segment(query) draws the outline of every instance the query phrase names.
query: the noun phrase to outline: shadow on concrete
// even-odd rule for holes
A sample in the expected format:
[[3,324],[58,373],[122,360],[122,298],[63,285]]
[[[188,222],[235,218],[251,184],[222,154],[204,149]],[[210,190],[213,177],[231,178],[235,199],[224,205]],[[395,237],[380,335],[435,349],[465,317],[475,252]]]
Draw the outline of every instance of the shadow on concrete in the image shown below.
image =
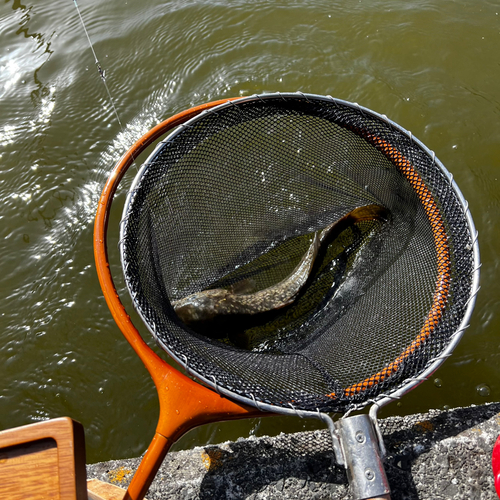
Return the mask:
[[[334,456],[330,437],[327,432],[316,431],[300,435],[282,435],[272,438],[261,438],[257,440],[247,440],[228,444],[226,448],[216,447],[206,447],[205,452],[210,459],[207,473],[203,478],[199,493],[199,498],[205,500],[216,498],[241,498],[250,499],[258,493],[266,490],[266,498],[310,498],[314,496],[321,498],[329,498],[334,492],[340,499],[347,494],[347,478],[344,468],[333,463]],[[339,497],[338,493],[345,494]]]
[[[263,438],[230,443],[222,447],[205,447],[207,472],[200,485],[199,498],[205,500],[216,498],[242,498],[250,500],[259,493],[265,493],[266,498],[328,498],[349,499],[347,478],[344,468],[335,464],[330,437],[326,430],[296,435],[283,435],[273,438]],[[448,446],[453,447],[453,439],[443,442],[486,421],[500,412],[500,403],[486,406],[453,409],[446,412],[432,411],[427,414],[388,418],[380,421],[387,452],[385,467],[392,493],[392,500],[419,500],[433,496],[422,496],[422,489],[441,491],[434,498],[451,498],[463,491],[444,474],[455,466],[453,454],[446,452]],[[481,498],[472,486],[468,487],[468,496],[463,498]],[[438,441],[444,452],[431,451]],[[419,467],[414,466],[419,459]],[[425,487],[422,482],[428,483]]]
[[[500,404],[496,403],[488,406],[459,408],[444,412],[438,411],[422,415],[413,415],[405,417],[393,417],[381,421],[381,427],[387,452],[385,467],[392,493],[392,500],[422,500],[422,485],[417,486],[416,482],[429,481],[426,477],[414,470],[415,462],[419,459],[424,462],[426,467],[436,482],[434,486],[437,492],[441,491],[442,495],[435,498],[452,498],[460,492],[446,480],[446,472],[458,465],[453,453],[447,453],[447,450],[454,448],[454,440],[445,441],[477,426],[495,416],[500,412]],[[481,498],[478,492],[475,496],[472,486],[467,499]],[[438,452],[430,453],[432,448],[440,441],[442,449]],[[471,462],[476,458],[472,452],[469,461]],[[485,452],[489,457],[491,452],[488,448]],[[484,475],[484,467],[479,468]],[[468,460],[467,456],[463,456],[463,460]],[[468,464],[474,469],[474,464]],[[434,485],[429,485],[430,490]],[[421,458],[427,454],[425,459]]]

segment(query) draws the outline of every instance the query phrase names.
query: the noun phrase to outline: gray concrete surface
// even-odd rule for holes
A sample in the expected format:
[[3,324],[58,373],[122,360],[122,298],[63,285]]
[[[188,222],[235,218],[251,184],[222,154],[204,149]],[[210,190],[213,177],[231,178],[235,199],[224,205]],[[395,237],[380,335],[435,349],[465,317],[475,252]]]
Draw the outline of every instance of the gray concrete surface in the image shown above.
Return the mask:
[[[252,438],[168,454],[147,495],[148,500],[159,499],[180,499],[184,500],[229,499],[266,500],[283,499],[350,499],[345,470],[334,463],[330,436],[326,430],[270,437]],[[487,405],[453,409],[448,411],[433,410],[425,414],[388,418],[380,421],[388,454],[384,464],[392,492],[392,500],[443,500],[447,499],[496,500],[491,463],[491,453],[500,430],[500,402]],[[95,478],[124,487],[128,484],[141,458],[137,458],[99,463],[87,466],[88,479]]]

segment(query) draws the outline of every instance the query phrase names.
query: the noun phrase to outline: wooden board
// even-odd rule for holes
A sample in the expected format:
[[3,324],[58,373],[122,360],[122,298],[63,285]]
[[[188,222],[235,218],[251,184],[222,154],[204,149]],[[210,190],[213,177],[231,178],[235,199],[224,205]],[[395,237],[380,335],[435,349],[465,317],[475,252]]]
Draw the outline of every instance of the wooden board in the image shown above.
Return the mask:
[[0,432],[0,498],[12,500],[48,499],[53,500],[87,500],[84,433],[82,425],[68,417],[63,417]]
[[88,498],[90,500],[123,500],[126,492],[127,491],[117,486],[96,479],[87,480]]

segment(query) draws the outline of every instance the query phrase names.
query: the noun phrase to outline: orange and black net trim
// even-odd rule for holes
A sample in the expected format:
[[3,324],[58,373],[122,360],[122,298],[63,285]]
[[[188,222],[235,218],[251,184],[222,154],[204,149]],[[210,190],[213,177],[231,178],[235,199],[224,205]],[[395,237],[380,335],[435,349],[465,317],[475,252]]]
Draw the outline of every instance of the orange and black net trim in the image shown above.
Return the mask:
[[[437,257],[437,274],[436,285],[431,308],[417,337],[396,359],[380,371],[360,382],[347,387],[344,391],[344,397],[350,397],[365,391],[382,382],[396,373],[407,359],[425,344],[435,330],[441,319],[445,310],[450,289],[451,273],[450,251],[445,227],[438,207],[432,194],[419,174],[408,159],[384,139],[363,131],[362,135],[391,161],[401,171],[415,191],[422,204],[430,224],[434,239]],[[329,397],[336,398],[335,393],[331,393]]]

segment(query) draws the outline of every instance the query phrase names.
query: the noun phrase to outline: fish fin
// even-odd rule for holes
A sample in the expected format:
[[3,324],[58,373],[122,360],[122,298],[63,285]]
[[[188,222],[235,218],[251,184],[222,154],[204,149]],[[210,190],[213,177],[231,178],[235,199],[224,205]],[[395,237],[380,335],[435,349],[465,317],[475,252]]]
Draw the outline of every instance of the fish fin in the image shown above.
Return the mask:
[[248,278],[241,281],[235,283],[229,287],[229,291],[235,295],[243,295],[251,293],[255,290],[256,285],[255,280],[251,278]]

